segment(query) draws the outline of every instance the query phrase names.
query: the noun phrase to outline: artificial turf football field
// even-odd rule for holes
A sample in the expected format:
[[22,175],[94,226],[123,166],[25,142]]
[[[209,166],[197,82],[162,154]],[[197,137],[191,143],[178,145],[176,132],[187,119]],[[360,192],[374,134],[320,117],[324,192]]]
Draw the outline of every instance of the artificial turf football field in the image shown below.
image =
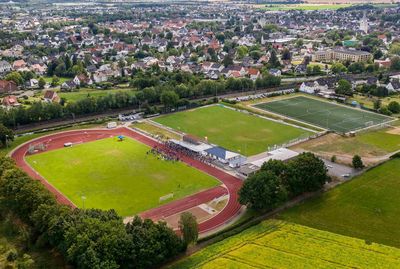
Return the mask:
[[217,105],[210,106],[163,116],[154,119],[154,121],[177,130],[202,138],[207,137],[210,142],[218,145],[230,150],[249,156],[263,152],[268,150],[268,147],[285,143],[297,138],[307,137],[313,133],[311,132],[288,125],[247,114]]
[[375,125],[393,120],[393,118],[375,113],[364,111],[343,106],[302,96],[295,97],[254,105],[255,107],[263,110],[268,111],[321,127],[335,131],[340,133],[344,133],[362,128],[368,127],[371,124]]
[[[128,138],[121,142],[114,137],[72,146],[68,148],[63,148],[33,155],[27,156],[26,161],[50,183],[73,202],[76,206],[88,208],[115,209],[121,216],[129,216],[161,205],[159,198],[173,192],[175,197],[164,202],[165,203],[187,196],[196,192],[220,185],[219,181],[212,177],[181,162],[164,161],[151,154],[145,154],[151,148],[132,139]],[[82,196],[87,197],[83,202]]]

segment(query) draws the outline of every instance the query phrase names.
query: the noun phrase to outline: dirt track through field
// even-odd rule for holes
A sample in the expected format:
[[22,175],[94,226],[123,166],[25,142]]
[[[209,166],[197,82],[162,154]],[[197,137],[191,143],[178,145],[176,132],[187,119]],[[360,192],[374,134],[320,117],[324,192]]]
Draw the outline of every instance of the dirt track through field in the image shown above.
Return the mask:
[[[159,207],[147,211],[140,214],[143,217],[158,220],[186,210],[229,193],[229,199],[227,205],[217,214],[212,218],[205,221],[199,224],[199,229],[200,233],[208,232],[223,225],[233,218],[239,213],[241,206],[238,202],[238,191],[242,184],[241,180],[223,171],[183,155],[179,155],[180,159],[187,164],[212,176],[218,179],[223,185],[180,199]],[[121,135],[132,138],[151,147],[158,146],[159,148],[162,144],[129,128],[122,127],[115,129],[92,129],[68,131],[41,137],[30,141],[18,147],[11,153],[11,157],[16,161],[17,165],[33,178],[38,180],[48,188],[56,197],[59,203],[71,206],[76,207],[71,201],[41,176],[26,162],[24,157],[28,154],[28,150],[31,145],[46,144],[46,151],[63,148],[65,143],[69,142],[74,143],[83,143],[116,136]]]

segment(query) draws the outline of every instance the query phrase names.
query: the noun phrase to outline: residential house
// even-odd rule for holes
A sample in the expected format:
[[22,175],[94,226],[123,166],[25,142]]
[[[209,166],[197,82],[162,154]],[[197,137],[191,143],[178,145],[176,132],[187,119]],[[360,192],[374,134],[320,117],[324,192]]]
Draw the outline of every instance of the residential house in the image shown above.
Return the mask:
[[12,66],[14,70],[19,70],[25,68],[27,65],[25,61],[21,59],[22,60],[17,60],[13,62],[13,66]]
[[38,75],[42,75],[46,73],[47,69],[47,66],[46,65],[34,64],[30,67],[31,71],[32,71]]
[[306,81],[308,82],[303,82],[300,87],[299,90],[300,92],[309,93],[307,94],[312,94],[316,93],[317,89],[318,91],[318,86],[314,83],[316,82],[310,82]]
[[44,97],[44,101],[50,103],[58,103],[60,100],[60,98],[56,92],[52,90],[47,90],[46,92],[45,90]]
[[0,93],[4,93],[16,91],[18,90],[18,86],[17,85],[14,81],[0,80]]
[[76,75],[73,80],[74,84],[79,86],[84,85],[89,85],[93,84],[92,80],[87,76],[84,74],[79,74],[81,75]]
[[71,81],[67,81],[63,83],[62,83],[61,87],[60,87],[62,91],[70,91],[76,88],[77,85],[75,84],[73,80],[69,80]]
[[18,101],[16,96],[12,95],[11,95],[4,97],[2,100],[2,105],[6,107],[15,107],[20,105]]
[[2,60],[1,62],[0,60],[0,73],[4,73],[8,72],[12,70],[12,66],[6,61]]
[[254,68],[248,68],[247,71],[247,73],[251,80],[255,81],[256,79],[260,77],[261,74],[259,70]]
[[400,92],[400,80],[396,80],[394,79],[388,83],[386,87],[386,88],[390,93],[399,92]]
[[39,86],[38,80],[36,79],[31,79],[27,81],[26,80],[25,86],[28,88],[38,88]]
[[269,75],[270,74],[274,76],[278,76],[277,77],[282,75],[282,74],[281,70],[277,69],[270,69],[269,71]]

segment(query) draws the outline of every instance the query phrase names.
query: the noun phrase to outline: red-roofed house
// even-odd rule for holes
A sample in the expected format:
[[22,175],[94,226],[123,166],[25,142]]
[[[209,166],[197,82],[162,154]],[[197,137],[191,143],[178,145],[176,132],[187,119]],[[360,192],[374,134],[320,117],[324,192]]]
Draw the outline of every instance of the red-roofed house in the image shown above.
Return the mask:
[[50,103],[53,102],[58,103],[60,100],[60,98],[55,91],[49,90],[47,90],[44,94],[44,99],[45,101]]
[[81,75],[76,75],[73,80],[73,82],[77,85],[91,85],[93,83],[91,79],[84,74],[79,74]]
[[13,62],[13,69],[17,70],[20,69],[25,68],[26,66],[26,62],[23,60],[17,60]]
[[250,79],[255,80],[260,76],[260,71],[258,69],[252,68],[248,68],[247,72],[250,78]]
[[2,101],[2,105],[6,107],[13,107],[21,105],[19,104],[17,99],[16,96],[12,95],[4,97]]
[[0,80],[0,93],[5,93],[10,92],[17,91],[18,87],[16,83],[14,81]]

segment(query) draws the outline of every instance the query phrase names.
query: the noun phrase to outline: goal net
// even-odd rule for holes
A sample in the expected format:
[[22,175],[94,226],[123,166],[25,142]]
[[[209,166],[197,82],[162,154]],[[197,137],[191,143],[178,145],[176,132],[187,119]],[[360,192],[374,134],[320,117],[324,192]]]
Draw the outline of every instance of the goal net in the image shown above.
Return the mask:
[[369,122],[365,122],[365,126],[368,127],[373,126],[374,125],[374,121],[367,121]]
[[160,203],[169,199],[172,199],[174,195],[173,193],[169,193],[169,194],[162,196],[159,198],[159,203]]

